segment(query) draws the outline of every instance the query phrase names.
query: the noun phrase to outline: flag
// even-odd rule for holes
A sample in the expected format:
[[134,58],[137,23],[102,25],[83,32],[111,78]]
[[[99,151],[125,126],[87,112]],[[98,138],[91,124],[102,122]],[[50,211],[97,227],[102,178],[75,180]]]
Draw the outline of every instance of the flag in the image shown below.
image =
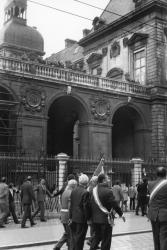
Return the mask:
[[93,174],[93,176],[97,176],[101,174],[102,173],[104,173],[104,158],[102,157],[98,165]]

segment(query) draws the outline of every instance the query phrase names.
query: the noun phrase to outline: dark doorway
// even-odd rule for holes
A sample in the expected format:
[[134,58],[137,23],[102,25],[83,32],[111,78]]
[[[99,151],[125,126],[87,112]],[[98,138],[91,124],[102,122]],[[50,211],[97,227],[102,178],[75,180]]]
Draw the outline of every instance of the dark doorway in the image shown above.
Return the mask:
[[85,110],[82,105],[78,100],[73,97],[69,96],[63,96],[65,97],[61,97],[54,101],[49,110],[48,116],[49,116],[48,124],[47,137],[47,153],[50,155],[56,155],[61,152],[65,153],[70,156],[73,157],[73,156],[78,157],[80,156],[79,147],[80,143],[80,122],[82,122],[85,118]]
[[115,112],[112,123],[113,124],[112,131],[112,157],[115,158],[120,159],[124,159],[128,160],[137,157],[144,158],[144,141],[143,124],[142,120],[140,116],[136,110],[131,107],[125,106],[120,108]]

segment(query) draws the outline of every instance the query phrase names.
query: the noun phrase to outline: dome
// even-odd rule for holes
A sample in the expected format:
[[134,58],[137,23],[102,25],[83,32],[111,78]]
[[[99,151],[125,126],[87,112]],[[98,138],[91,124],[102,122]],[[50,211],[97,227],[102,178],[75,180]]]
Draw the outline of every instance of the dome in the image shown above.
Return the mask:
[[12,6],[18,6],[22,8],[25,8],[26,10],[27,4],[27,0],[6,0],[4,5],[4,9],[10,8]]
[[39,52],[43,53],[44,49],[44,41],[42,35],[34,28],[28,26],[18,22],[20,21],[18,20],[14,20],[6,23],[0,31],[0,45],[4,45],[5,44],[13,46],[16,46],[20,48],[30,49],[34,51],[34,50]]

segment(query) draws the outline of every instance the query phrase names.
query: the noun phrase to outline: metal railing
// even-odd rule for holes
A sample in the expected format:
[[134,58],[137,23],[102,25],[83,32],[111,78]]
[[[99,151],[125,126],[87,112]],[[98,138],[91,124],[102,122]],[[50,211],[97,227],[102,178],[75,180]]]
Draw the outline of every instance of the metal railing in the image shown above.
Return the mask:
[[[118,179],[121,183],[126,183],[127,187],[128,186],[132,183],[132,178],[134,167],[134,163],[129,160],[105,160],[104,167],[104,171],[109,175],[111,179],[113,185]],[[80,173],[84,173],[86,174],[91,178],[93,174],[99,163],[100,162],[96,160],[80,159],[69,159],[68,163],[68,172],[71,173],[75,174],[77,177]],[[142,181],[143,178],[148,178],[146,179],[151,180],[156,179],[156,168],[163,164],[155,164],[143,162],[142,167],[139,171],[139,172],[134,173],[137,175],[135,176],[139,176],[139,181]],[[165,166],[167,169],[167,164]]]
[[53,185],[58,186],[59,176],[59,167],[58,162],[55,158],[51,158],[47,157],[43,158],[29,156],[11,155],[0,155],[0,177],[4,176],[7,178],[7,182],[9,183],[11,182],[20,187],[24,180],[28,175],[32,176],[33,183],[36,184],[38,183],[40,178],[45,178],[48,186],[51,189]]
[[[46,195],[45,202],[45,215],[47,219],[54,218],[55,218],[60,211],[60,201],[59,197],[51,198],[47,196]],[[20,193],[16,193],[14,198],[15,210],[16,214],[19,219],[21,219],[23,215],[23,210],[20,195]],[[35,211],[37,207],[37,203],[34,203],[33,201],[32,208],[32,212],[34,212]],[[37,217],[38,219],[38,214]]]

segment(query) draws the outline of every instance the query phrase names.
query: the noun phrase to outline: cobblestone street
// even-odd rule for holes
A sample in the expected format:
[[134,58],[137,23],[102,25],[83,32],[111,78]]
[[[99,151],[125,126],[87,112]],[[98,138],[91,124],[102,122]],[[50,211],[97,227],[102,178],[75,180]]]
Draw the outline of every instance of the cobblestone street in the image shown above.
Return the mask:
[[[111,248],[111,250],[153,250],[153,244],[152,233],[144,233],[142,234],[129,235],[119,236],[113,237]],[[21,248],[20,250],[52,250],[54,245],[50,245],[48,246],[41,246],[37,247]],[[86,243],[84,249],[85,250],[89,250],[89,247]],[[66,250],[68,248],[64,247],[63,246],[62,250]]]

